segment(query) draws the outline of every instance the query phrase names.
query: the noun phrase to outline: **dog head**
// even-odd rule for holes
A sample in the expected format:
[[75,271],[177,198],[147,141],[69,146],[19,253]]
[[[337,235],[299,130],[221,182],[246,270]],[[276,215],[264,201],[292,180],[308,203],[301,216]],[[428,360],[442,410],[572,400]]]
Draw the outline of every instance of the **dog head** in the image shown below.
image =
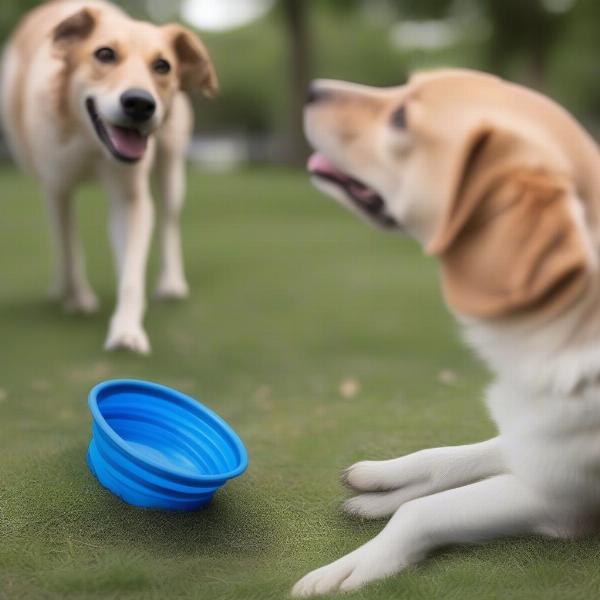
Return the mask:
[[315,81],[310,88],[305,111],[305,133],[316,151],[307,164],[315,184],[360,216],[388,231],[406,231],[420,241],[429,253],[440,257],[444,292],[450,307],[460,314],[488,318],[503,317],[536,309],[558,314],[583,291],[595,258],[582,216],[583,208],[576,187],[577,173],[565,150],[566,138],[578,139],[584,133],[562,109],[539,94],[488,75],[469,71],[445,70],[416,76],[402,87],[381,89],[328,80]]
[[89,6],[70,16],[57,25],[53,32],[53,44],[56,51],[65,61],[63,98],[69,110],[73,111],[106,153],[118,161],[135,163],[144,157],[149,136],[160,126],[169,110],[173,98],[178,89],[210,96],[215,95],[218,86],[216,74],[207,51],[201,41],[190,31],[178,25],[155,26],[151,24],[132,20],[119,12]]

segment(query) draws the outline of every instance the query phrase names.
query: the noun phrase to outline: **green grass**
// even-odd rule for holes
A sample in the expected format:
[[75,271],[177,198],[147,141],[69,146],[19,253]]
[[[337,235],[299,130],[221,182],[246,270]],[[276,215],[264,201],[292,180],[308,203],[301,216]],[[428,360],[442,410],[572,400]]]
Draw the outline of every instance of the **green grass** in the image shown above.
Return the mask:
[[[487,376],[459,340],[458,331],[440,301],[435,265],[410,241],[372,231],[314,191],[300,173],[265,169],[229,175],[193,174],[184,221],[185,251],[193,294],[189,301],[175,305],[150,304],[146,319],[154,350],[150,358],[104,353],[101,349],[113,300],[114,283],[105,231],[105,203],[96,188],[85,188],[79,201],[91,280],[104,301],[102,313],[90,318],[73,318],[44,300],[50,265],[44,213],[34,183],[10,170],[0,171],[0,332],[0,599],[5,600],[49,598],[265,600],[283,598],[302,574],[351,550],[377,532],[382,524],[353,521],[338,513],[337,506],[345,494],[336,480],[341,469],[358,459],[394,457],[423,447],[476,441],[494,433],[480,400]],[[233,424],[250,449],[250,468],[245,476],[225,486],[209,509],[193,514],[160,513],[128,507],[100,487],[86,468],[85,453],[91,430],[85,395],[94,383],[108,377],[142,377],[172,385],[205,401]],[[600,544],[596,541],[568,542],[530,539],[505,541],[438,554],[418,568],[356,594],[359,599],[585,599],[598,597]],[[360,392],[351,399],[340,394],[340,383],[349,377],[360,381]],[[444,385],[438,375],[445,369],[456,373],[456,382]],[[156,274],[153,257],[150,282]]]

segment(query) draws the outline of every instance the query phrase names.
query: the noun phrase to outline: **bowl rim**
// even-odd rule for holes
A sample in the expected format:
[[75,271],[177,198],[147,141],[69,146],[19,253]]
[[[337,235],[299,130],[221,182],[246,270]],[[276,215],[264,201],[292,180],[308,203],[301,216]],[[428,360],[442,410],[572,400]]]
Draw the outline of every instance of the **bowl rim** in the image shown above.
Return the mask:
[[[240,476],[248,467],[248,456],[246,448],[237,434],[229,424],[215,412],[197,400],[173,388],[152,381],[125,378],[106,380],[98,383],[90,391],[88,397],[88,405],[92,416],[92,420],[101,430],[121,451],[135,459],[138,463],[148,466],[151,470],[167,477],[174,476],[185,479],[191,482],[206,483],[212,483],[216,480],[227,480]],[[144,390],[148,392],[159,391],[168,396],[174,396],[181,402],[193,409],[198,410],[221,427],[228,438],[233,444],[239,455],[239,463],[237,467],[227,472],[208,475],[198,475],[177,467],[167,468],[155,461],[144,456],[118,435],[108,423],[102,414],[98,405],[98,396],[114,387],[124,387],[129,386]]]

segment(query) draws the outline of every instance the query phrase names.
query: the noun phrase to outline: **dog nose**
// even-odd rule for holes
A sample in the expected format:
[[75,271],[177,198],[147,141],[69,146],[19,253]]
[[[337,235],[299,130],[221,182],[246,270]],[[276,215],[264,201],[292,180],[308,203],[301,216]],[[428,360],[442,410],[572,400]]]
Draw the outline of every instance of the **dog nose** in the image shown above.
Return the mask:
[[137,122],[141,122],[148,121],[154,115],[156,108],[156,102],[152,95],[145,90],[133,88],[126,91],[122,94],[120,99],[123,110],[128,117]]
[[306,96],[305,103],[308,105],[319,101],[325,99],[329,95],[329,91],[321,87],[315,82],[312,82],[309,87]]

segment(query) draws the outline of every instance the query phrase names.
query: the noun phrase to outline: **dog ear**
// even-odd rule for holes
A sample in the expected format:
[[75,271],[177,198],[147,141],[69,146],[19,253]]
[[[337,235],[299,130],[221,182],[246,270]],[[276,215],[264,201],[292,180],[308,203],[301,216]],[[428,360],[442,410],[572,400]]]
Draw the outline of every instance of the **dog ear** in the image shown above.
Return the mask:
[[56,46],[63,47],[68,47],[89,37],[96,26],[97,22],[96,12],[88,8],[85,8],[65,19],[56,26],[53,31],[53,41]]
[[461,314],[489,318],[506,316],[536,308],[547,314],[557,314],[579,295],[587,283],[591,259],[574,213],[580,209],[580,203],[568,178],[559,173],[529,164],[515,135],[481,126],[469,140],[456,173],[452,194],[437,232],[426,250],[440,257],[443,291],[449,306]]
[[191,31],[179,25],[166,25],[166,29],[178,60],[178,69],[181,88],[192,95],[199,92],[208,97],[214,97],[218,91],[218,78],[213,64],[207,49],[198,37]]

